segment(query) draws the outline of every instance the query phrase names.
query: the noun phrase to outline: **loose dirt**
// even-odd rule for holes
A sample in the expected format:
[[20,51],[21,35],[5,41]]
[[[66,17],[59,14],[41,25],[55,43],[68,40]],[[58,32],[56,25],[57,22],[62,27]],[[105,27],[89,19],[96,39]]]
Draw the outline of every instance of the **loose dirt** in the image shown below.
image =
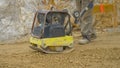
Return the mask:
[[120,68],[120,33],[99,33],[97,39],[86,45],[79,45],[78,42],[79,38],[80,40],[80,36],[78,32],[75,32],[74,36],[75,40],[75,45],[74,43],[75,48],[76,49],[72,52],[65,54],[46,54],[39,52],[33,50],[29,48],[29,44],[30,45],[28,42],[24,43],[9,44],[1,45],[0,46],[0,68]]

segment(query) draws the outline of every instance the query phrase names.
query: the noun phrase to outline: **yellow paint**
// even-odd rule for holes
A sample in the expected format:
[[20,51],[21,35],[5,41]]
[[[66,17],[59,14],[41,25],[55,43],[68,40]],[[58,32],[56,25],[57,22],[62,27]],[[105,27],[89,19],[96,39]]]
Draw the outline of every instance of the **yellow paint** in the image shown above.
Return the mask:
[[39,39],[32,37],[30,39],[30,43],[39,45],[40,47],[43,43],[45,47],[46,46],[68,46],[73,43],[73,37],[71,36],[63,36],[65,37],[61,37],[49,38]]

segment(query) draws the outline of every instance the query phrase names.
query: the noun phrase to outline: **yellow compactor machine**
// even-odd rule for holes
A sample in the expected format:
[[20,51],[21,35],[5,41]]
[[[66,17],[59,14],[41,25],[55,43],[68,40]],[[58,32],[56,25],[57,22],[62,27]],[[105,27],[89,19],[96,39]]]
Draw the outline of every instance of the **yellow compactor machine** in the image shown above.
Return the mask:
[[32,45],[29,47],[35,50],[40,51],[46,53],[64,53],[71,52],[73,49],[73,42],[72,31],[71,33],[72,29],[72,28],[70,20],[70,16],[68,12],[66,11],[52,11],[44,10],[41,10],[37,11],[35,15],[34,20],[31,31],[31,35],[30,42]]

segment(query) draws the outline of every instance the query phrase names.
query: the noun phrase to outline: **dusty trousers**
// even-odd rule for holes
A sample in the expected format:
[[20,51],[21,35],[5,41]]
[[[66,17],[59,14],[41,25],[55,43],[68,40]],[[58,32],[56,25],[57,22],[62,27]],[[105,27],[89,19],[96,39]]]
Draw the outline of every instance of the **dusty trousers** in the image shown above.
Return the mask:
[[[80,29],[83,39],[86,39],[90,41],[91,40],[95,38],[96,38],[96,34],[94,28],[93,24],[94,26],[94,20],[92,12],[94,7],[94,0],[76,0],[76,2],[77,8],[80,13],[80,16],[78,20],[79,20],[80,24]],[[76,18],[76,20],[77,20],[77,19]]]
[[[96,36],[95,29],[94,31],[94,27],[93,24],[94,26],[93,18],[92,14],[87,12],[83,17],[81,20],[80,24],[80,28],[81,32],[83,38],[90,40],[94,39]],[[87,13],[88,13],[88,14],[87,15]]]

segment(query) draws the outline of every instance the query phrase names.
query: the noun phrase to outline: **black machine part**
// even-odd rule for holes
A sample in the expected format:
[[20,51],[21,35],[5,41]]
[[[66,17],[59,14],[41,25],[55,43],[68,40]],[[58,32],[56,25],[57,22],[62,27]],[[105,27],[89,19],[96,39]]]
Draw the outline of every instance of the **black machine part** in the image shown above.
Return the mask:
[[65,36],[65,32],[64,28],[61,24],[57,23],[59,24],[53,24],[46,26],[45,25],[43,37],[45,38],[58,37]]
[[41,38],[45,38],[58,37],[65,36],[65,31],[63,26],[59,24],[50,24],[52,25],[48,25],[44,27],[43,35],[42,33],[42,29],[43,30],[42,26],[40,26],[34,27],[33,32],[32,31],[33,35],[40,37],[38,36],[41,36]]
[[[59,37],[67,35],[70,35],[72,30],[71,23],[70,22],[70,18],[68,15],[68,19],[67,23],[64,23],[65,19],[66,16],[67,18],[67,14],[63,13],[56,12],[52,13],[48,13],[46,17],[46,21],[45,24],[43,24],[44,20],[43,16],[45,15],[43,14],[39,14],[39,12],[37,16],[38,22],[41,22],[42,21],[41,25],[35,26],[34,27],[32,31],[32,35],[36,37],[43,38],[44,38]],[[58,21],[53,21],[53,18],[56,17]]]

